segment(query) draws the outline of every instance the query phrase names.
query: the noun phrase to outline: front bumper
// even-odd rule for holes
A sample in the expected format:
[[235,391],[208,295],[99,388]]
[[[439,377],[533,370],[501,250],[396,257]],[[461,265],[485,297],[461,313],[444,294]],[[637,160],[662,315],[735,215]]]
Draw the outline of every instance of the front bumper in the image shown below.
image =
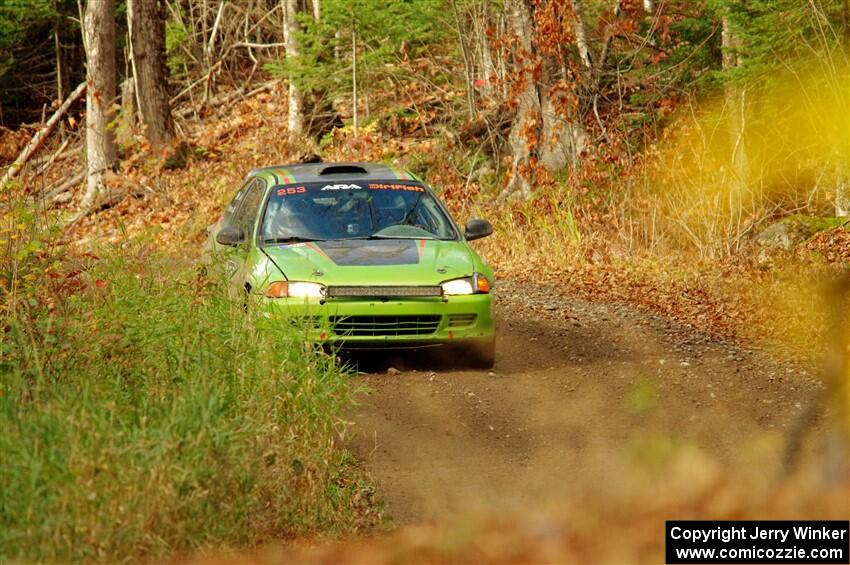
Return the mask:
[[402,347],[418,345],[434,345],[462,340],[482,341],[493,338],[495,334],[492,293],[460,296],[392,299],[354,298],[330,298],[323,302],[298,298],[260,299],[264,315],[272,321],[280,320],[290,324],[304,334],[308,341],[352,347]]

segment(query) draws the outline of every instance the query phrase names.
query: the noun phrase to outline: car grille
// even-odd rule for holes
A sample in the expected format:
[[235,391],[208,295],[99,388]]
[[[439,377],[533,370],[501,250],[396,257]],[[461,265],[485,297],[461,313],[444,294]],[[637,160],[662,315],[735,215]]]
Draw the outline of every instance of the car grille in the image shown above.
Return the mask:
[[428,315],[414,316],[355,316],[335,317],[330,320],[335,334],[342,336],[359,337],[369,336],[374,337],[397,336],[425,336],[433,334],[439,326],[441,321],[441,315]]
[[438,286],[330,286],[327,290],[327,297],[435,297],[442,296],[442,287]]
[[452,328],[465,327],[473,324],[477,320],[477,315],[473,313],[469,314],[457,314],[449,315],[448,320],[448,327]]

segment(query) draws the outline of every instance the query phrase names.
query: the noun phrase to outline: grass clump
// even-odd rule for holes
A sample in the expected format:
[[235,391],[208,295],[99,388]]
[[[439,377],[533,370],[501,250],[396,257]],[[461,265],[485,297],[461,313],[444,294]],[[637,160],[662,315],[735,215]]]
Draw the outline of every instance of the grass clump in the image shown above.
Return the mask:
[[350,400],[347,378],[331,359],[298,340],[291,330],[247,316],[241,303],[229,300],[223,284],[198,277],[191,270],[156,258],[123,255],[51,271],[33,292],[6,290],[0,360],[0,561],[137,561],[208,548],[237,548],[307,532],[352,531],[368,520],[370,491],[358,478],[341,443],[345,428],[339,414]]

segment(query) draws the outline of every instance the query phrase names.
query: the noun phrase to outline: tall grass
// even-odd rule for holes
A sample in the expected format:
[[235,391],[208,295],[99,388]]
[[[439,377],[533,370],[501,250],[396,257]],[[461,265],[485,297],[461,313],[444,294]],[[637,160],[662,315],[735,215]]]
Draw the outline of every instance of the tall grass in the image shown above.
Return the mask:
[[737,86],[736,95],[682,110],[659,141],[643,153],[644,167],[635,187],[636,199],[623,203],[628,234],[640,234],[646,246],[691,251],[701,259],[730,257],[748,245],[751,239],[775,219],[792,214],[833,216],[840,187],[846,185],[850,176],[847,81],[850,72],[845,61],[814,60],[787,61],[770,81]]
[[569,263],[581,254],[582,234],[571,210],[571,202],[565,198],[563,193],[542,194],[528,201],[506,203],[481,211],[476,210],[473,216],[487,217],[492,223],[497,236],[477,243],[485,256],[497,261],[500,267],[523,265],[527,269],[560,268]]
[[241,303],[228,300],[222,284],[195,275],[192,270],[156,257],[119,254],[52,271],[42,280],[30,279],[30,295],[7,283],[0,356],[0,561],[134,561],[211,547],[243,547],[304,532],[353,530],[366,520],[370,491],[357,477],[343,446],[344,427],[339,413],[350,401],[347,377],[332,360],[296,338],[290,330],[246,314]]

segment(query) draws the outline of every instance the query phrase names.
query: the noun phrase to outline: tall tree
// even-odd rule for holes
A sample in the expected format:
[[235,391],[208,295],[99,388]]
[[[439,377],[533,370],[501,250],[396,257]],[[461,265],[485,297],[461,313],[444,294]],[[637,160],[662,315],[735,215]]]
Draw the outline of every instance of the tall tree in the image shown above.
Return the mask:
[[167,73],[165,63],[165,23],[162,3],[158,0],[127,0],[128,24],[131,46],[133,71],[140,114],[146,136],[154,147],[164,147],[174,138],[174,126],[171,114],[167,86]]
[[532,8],[527,0],[513,0],[505,7],[509,10],[508,17],[511,30],[517,39],[517,49],[516,58],[524,62],[517,71],[520,75],[517,82],[522,87],[517,96],[517,113],[509,137],[512,160],[512,173],[511,181],[500,196],[504,197],[516,194],[527,199],[534,188],[541,133],[541,99],[538,82],[535,77],[534,66],[537,56],[532,39],[533,32]]
[[[729,135],[732,148],[731,155],[731,161],[737,185],[744,185],[748,174],[747,157],[744,143],[745,113],[746,90],[738,85],[730,82],[725,88],[725,99],[726,107],[729,117]],[[728,13],[724,13],[721,22],[722,67],[725,72],[729,73],[741,65],[741,39]]]
[[114,164],[116,156],[113,132],[109,126],[112,116],[111,108],[116,95],[116,50],[115,45],[116,33],[114,15],[114,0],[89,0],[85,8],[83,35],[86,55],[87,88],[86,107],[86,139],[87,187],[79,207],[83,213],[89,210],[98,196],[104,192],[104,175]]
[[593,69],[593,62],[586,29],[583,4],[582,0],[571,0],[571,6],[573,14],[573,28],[576,46],[578,50],[582,65],[588,69]]
[[[517,112],[509,138],[512,159],[513,177],[499,197],[530,197],[541,169],[555,171],[577,164],[581,153],[587,145],[587,136],[573,102],[574,78],[564,45],[575,45],[587,81],[592,79],[593,61],[579,0],[558,0],[547,4],[523,0],[510,0],[508,17],[511,29],[516,39],[514,58],[521,63],[516,71],[514,80]],[[557,33],[557,37],[544,36],[548,33]]]
[[[836,216],[843,217],[850,217],[850,143],[850,139],[845,135],[843,138],[843,147],[840,148],[838,162],[838,179],[836,183],[835,210]],[[842,36],[843,42],[843,52],[846,57],[850,57],[850,0],[844,0],[843,10],[841,11],[843,32]],[[845,67],[850,61],[845,60]],[[843,89],[843,94],[846,94],[846,89]],[[847,104],[841,104],[846,109]]]
[[[303,133],[304,126],[303,109],[303,95],[290,73],[288,92],[288,135],[291,142],[297,140]],[[282,0],[284,11],[284,41],[287,61],[289,62],[299,57],[299,50],[297,34],[299,29],[297,17],[298,11],[298,0]]]

